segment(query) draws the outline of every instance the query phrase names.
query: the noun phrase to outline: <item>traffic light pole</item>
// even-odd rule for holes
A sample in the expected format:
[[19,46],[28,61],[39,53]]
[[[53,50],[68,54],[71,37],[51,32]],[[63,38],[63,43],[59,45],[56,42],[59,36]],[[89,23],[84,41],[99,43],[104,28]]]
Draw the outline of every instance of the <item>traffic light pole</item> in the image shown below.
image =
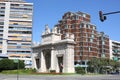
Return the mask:
[[114,12],[105,13],[102,15],[108,15],[113,14],[120,13],[120,11],[118,11]]
[[104,22],[102,21],[106,20],[106,15],[114,14],[119,13],[120,13],[120,11],[113,12],[105,13],[103,15],[102,11],[99,11],[99,13],[100,21]]

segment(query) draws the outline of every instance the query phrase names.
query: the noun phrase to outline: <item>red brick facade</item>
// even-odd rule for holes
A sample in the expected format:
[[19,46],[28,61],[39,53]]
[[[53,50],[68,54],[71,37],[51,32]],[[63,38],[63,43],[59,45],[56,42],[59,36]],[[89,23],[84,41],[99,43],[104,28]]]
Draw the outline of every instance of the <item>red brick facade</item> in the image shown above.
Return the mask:
[[[62,38],[63,40],[67,32],[68,33],[73,33],[75,37],[75,40],[76,44],[74,49],[75,51],[75,64],[77,63],[82,64],[84,65],[86,61],[92,58],[93,57],[99,57],[101,56],[97,54],[100,53],[98,54],[102,53],[100,52],[102,48],[99,48],[102,46],[98,44],[100,42],[96,28],[96,26],[90,23],[90,15],[85,13],[79,12],[74,13],[72,12],[68,12],[64,14],[62,18],[62,21],[61,19],[57,25],[56,25],[60,30],[62,34]],[[104,47],[108,49],[110,48],[108,48],[109,46],[109,40],[106,40],[106,44],[108,44]],[[110,51],[106,50],[107,53],[110,53],[108,52]],[[106,55],[107,57],[109,56],[107,55]],[[107,39],[109,39],[108,37]]]
[[105,32],[101,32],[98,34],[98,38],[99,44],[98,46],[99,50],[99,57],[109,57],[110,56],[109,53],[110,53],[109,48],[109,37],[108,36],[103,33]]

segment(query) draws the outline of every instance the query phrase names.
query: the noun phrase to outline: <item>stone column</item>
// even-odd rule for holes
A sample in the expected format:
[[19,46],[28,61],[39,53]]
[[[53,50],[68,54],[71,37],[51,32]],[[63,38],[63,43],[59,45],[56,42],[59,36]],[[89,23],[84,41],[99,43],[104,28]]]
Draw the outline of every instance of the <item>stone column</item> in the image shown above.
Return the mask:
[[54,49],[52,49],[51,52],[51,65],[50,70],[55,70],[55,56]]
[[36,58],[38,53],[33,53],[32,56],[32,68],[35,69],[33,68],[37,69]]
[[45,53],[41,52],[41,61],[40,59],[41,63],[41,66],[39,72],[46,72],[46,66],[44,54]]
[[59,72],[59,65],[58,60],[58,56],[54,55],[56,56],[55,59],[55,68],[56,72]]
[[63,66],[64,64],[63,72],[66,73],[74,73],[75,72],[74,65],[74,47],[69,45],[67,45],[66,52],[64,58],[64,62]]

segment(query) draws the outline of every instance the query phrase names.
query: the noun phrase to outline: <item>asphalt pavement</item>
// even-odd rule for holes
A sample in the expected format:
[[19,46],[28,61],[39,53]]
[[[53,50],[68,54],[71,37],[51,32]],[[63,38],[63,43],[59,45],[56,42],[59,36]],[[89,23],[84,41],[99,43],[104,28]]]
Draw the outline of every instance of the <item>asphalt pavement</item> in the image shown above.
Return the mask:
[[12,75],[0,74],[0,80],[120,80],[120,75],[19,75],[17,78],[17,75]]

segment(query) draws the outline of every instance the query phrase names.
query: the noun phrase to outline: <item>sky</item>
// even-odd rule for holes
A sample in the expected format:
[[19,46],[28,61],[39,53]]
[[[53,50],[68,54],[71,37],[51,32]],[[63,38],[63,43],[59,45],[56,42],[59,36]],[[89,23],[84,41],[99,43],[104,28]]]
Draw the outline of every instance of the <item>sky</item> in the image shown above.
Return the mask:
[[63,14],[69,11],[73,12],[77,12],[79,11],[90,14],[91,18],[91,23],[95,25],[96,25],[97,29],[98,33],[99,32],[103,31],[106,35],[108,35],[111,40],[120,41],[120,13],[108,15],[106,16],[107,18],[108,19],[103,22],[101,22],[99,18],[99,12],[101,9],[103,13],[106,13],[120,11],[120,0],[26,0],[26,1],[34,4],[33,22],[33,42],[41,42],[41,35],[45,30],[45,25],[48,24],[51,29],[55,26],[54,25],[58,23],[58,21],[62,19]]

